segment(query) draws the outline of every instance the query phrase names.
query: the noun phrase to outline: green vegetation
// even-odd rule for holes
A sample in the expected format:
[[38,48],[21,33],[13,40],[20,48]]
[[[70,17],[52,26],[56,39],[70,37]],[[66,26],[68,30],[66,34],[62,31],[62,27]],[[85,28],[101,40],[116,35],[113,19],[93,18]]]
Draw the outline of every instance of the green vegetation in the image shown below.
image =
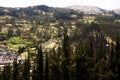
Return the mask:
[[19,37],[12,37],[6,41],[8,42],[6,43],[18,44],[22,44],[23,42],[23,40]]
[[[97,42],[97,44],[94,44],[94,41],[92,41],[93,38],[91,37],[88,42],[86,37],[86,39],[84,39],[86,42],[81,41],[76,44],[74,49],[73,51],[73,47],[70,44],[69,38],[67,34],[67,33],[64,34],[63,47],[58,47],[57,53],[54,48],[52,51],[45,52],[43,53],[42,49],[40,44],[36,45],[37,54],[36,55],[35,54],[36,58],[30,58],[30,53],[31,53],[28,48],[28,56],[25,60],[23,64],[19,63],[15,60],[14,59],[13,68],[12,70],[10,66],[6,66],[2,72],[0,74],[0,78],[3,80],[11,80],[9,79],[16,80],[21,80],[19,79],[26,80],[30,80],[30,76],[32,80],[50,80],[48,79],[57,80],[55,79],[62,80],[71,80],[69,79],[76,80],[102,80],[115,80],[119,79],[120,75],[118,70],[120,69],[119,59],[120,41],[119,36],[116,41],[116,45],[112,44],[109,44],[109,46],[101,45],[96,45],[102,42],[100,42],[101,40]],[[8,73],[6,72],[9,72],[9,76],[8,77]],[[29,71],[33,70],[32,71],[32,72]],[[6,76],[7,74],[7,77],[5,77]],[[95,47],[97,46],[97,48]],[[31,62],[31,66],[30,64]],[[3,75],[4,73],[4,76]]]
[[[68,9],[56,8],[48,7],[44,5],[40,6],[16,9],[12,8],[5,8],[9,10],[11,12],[7,13],[0,11],[0,46],[4,46],[12,50],[18,51],[19,55],[20,56],[24,59],[26,59],[22,62],[23,61],[17,62],[20,60],[15,59],[12,65],[13,66],[6,64],[5,65],[2,71],[0,71],[0,80],[119,80],[120,78],[120,71],[119,73],[120,67],[120,38],[118,37],[120,33],[120,29],[119,16],[115,15],[110,16],[106,14],[93,15],[80,13],[73,10]],[[4,10],[4,8],[0,8],[0,10]],[[117,20],[119,22],[116,22],[116,18]]]
[[8,49],[9,47],[10,49],[18,51],[19,47],[24,47],[25,45],[24,43],[23,45],[23,40],[19,37],[11,37],[11,38],[7,40]]

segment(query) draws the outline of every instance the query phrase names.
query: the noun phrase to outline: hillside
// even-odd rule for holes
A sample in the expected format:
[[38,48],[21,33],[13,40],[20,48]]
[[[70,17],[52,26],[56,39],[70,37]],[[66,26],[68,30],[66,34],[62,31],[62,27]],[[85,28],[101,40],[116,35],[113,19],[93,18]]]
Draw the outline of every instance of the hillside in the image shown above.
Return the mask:
[[18,13],[21,14],[22,14],[22,12],[26,13],[28,15],[39,15],[40,14],[39,11],[40,9],[40,11],[49,12],[54,14],[59,13],[67,13],[65,14],[75,13],[80,12],[78,13],[83,12],[85,14],[109,14],[113,15],[113,13],[116,14],[120,14],[120,9],[108,10],[103,9],[95,6],[89,6],[77,5],[69,6],[61,8],[57,7],[50,7],[46,5],[38,5],[36,6],[31,6],[23,8],[14,8],[4,7],[0,7],[0,15],[8,14],[9,15],[14,15],[14,16],[18,14]]
[[[9,35],[9,37],[14,36],[19,36],[25,38],[31,37],[35,39],[37,39],[42,36],[42,41],[47,41],[52,38],[60,38],[57,36],[60,36],[61,37],[63,32],[62,28],[66,28],[69,29],[69,32],[71,35],[74,34],[74,31],[72,27],[76,27],[75,29],[82,32],[78,33],[78,38],[85,30],[86,32],[88,28],[91,24],[92,23],[96,23],[100,25],[100,29],[102,30],[104,34],[108,34],[112,36],[109,36],[115,39],[116,36],[114,35],[117,34],[119,34],[119,26],[120,22],[118,14],[116,14],[113,12],[102,9],[97,7],[89,6],[82,6],[78,5],[66,7],[65,8],[51,7],[44,5],[38,5],[36,6],[31,6],[23,8],[14,8],[0,7],[0,14],[1,32],[1,37],[3,38],[0,38],[1,41],[6,40]],[[9,34],[11,31],[12,29],[12,33],[10,34]],[[113,31],[109,30],[111,29],[115,31]],[[90,14],[94,14],[95,15],[90,15]],[[72,40],[74,40],[73,37]],[[104,29],[103,27],[104,25]],[[39,36],[38,34],[39,32]],[[114,34],[112,33],[116,33]],[[29,40],[28,38],[27,40]],[[27,32],[29,33],[26,33]]]
[[108,11],[97,7],[85,6],[73,6],[65,8],[61,8],[51,7],[44,5],[39,5],[35,6],[31,6],[22,8],[14,8],[0,7],[0,80],[119,80],[120,76],[120,53],[120,38],[118,37],[120,34],[120,15],[112,11]]
[[120,9],[113,9],[115,10],[111,10],[114,12],[115,12],[115,13],[120,15]]
[[107,11],[98,7],[90,6],[75,5],[72,6],[69,6],[64,8],[71,9],[75,10],[79,12],[84,12],[86,14],[102,14],[106,12]]

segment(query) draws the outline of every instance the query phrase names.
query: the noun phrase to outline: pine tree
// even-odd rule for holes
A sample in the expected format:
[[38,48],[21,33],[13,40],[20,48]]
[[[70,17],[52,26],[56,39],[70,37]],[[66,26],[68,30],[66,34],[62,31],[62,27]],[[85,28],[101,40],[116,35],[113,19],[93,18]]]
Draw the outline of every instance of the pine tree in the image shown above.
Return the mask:
[[46,56],[45,65],[45,80],[49,80],[49,65],[48,54],[46,52]]
[[88,79],[92,79],[92,78],[94,75],[94,64],[95,66],[94,59],[94,55],[93,57],[94,53],[94,49],[92,41],[92,39],[90,39],[90,43],[89,43],[87,48],[86,49],[86,57],[85,55],[86,62],[86,66],[88,67],[86,67],[88,75],[87,73],[86,75]]
[[37,74],[37,80],[43,80],[43,54],[42,50],[41,45],[38,45],[37,48],[38,53],[37,58],[37,70],[36,68]]
[[37,80],[37,71],[34,65],[32,75],[32,80]]
[[63,68],[62,66],[63,72],[63,77],[64,75],[63,80],[70,80],[70,51],[71,53],[70,47],[69,38],[66,30],[64,34],[63,47],[63,51],[65,60],[64,60],[62,64]]
[[77,47],[76,52],[76,80],[86,80],[86,75],[87,73],[85,63],[85,52],[83,47],[84,46],[79,44]]
[[11,69],[10,64],[6,64],[4,67],[4,70],[2,72],[2,76],[1,74],[2,79],[0,80],[10,80],[11,78]]
[[119,80],[120,78],[120,41],[118,36],[116,43],[116,47],[115,50],[116,48],[115,52],[116,51],[115,55],[115,59],[114,64],[115,62],[114,68],[114,72],[113,70],[116,80]]
[[60,74],[60,62],[61,64],[60,56],[60,52],[56,53],[56,52],[53,48],[53,53],[49,54],[52,56],[50,56],[51,64],[51,69],[50,67],[51,71],[51,79],[54,80],[60,80],[61,79]]
[[25,60],[24,65],[23,74],[24,80],[29,80],[30,78],[30,63],[29,54],[30,54],[28,49],[28,58]]
[[13,63],[13,69],[12,74],[13,72],[12,76],[12,80],[19,80],[17,79],[18,75],[18,68],[17,59],[15,59]]

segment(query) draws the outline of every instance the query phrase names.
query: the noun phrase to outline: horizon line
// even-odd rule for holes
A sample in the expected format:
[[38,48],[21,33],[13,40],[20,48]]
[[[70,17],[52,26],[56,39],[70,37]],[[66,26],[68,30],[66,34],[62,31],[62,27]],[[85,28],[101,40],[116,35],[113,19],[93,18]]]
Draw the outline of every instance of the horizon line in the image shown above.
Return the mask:
[[39,4],[41,5],[34,5],[22,6],[17,7],[19,6],[0,6],[0,7],[7,8],[25,8],[29,7],[42,6],[42,5],[55,8],[63,8],[73,6],[82,6],[95,7],[100,8],[106,10],[113,10],[120,9],[120,8],[108,9],[102,8],[98,6],[85,5],[79,5],[75,4],[77,5],[72,4],[74,5],[61,6],[52,6],[44,4]]

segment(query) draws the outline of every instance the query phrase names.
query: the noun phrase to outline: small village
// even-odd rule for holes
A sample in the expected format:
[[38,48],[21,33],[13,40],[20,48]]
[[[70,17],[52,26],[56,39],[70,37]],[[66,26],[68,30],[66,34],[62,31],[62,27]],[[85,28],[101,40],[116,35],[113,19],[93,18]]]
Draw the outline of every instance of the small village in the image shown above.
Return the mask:
[[9,64],[12,65],[12,64],[15,58],[16,59],[18,56],[18,52],[16,51],[11,50],[5,45],[0,45],[0,70],[2,70],[4,66],[5,65]]
[[[53,7],[49,5],[45,4],[32,5],[24,7],[5,7],[0,5],[0,80],[120,80],[120,23],[120,9],[112,9],[110,10],[102,6],[106,6],[112,1],[100,3],[101,7],[95,1],[89,0],[84,3],[93,3],[97,6],[81,5],[81,1],[78,4],[61,7]],[[61,4],[68,2],[73,3],[78,1],[60,1],[58,5],[62,2]],[[17,1],[17,6],[21,2],[26,3],[27,1]],[[0,4],[3,2],[0,0]],[[31,0],[33,4],[34,1]],[[12,1],[10,1],[13,5]],[[42,1],[38,1],[38,3],[40,2]],[[8,3],[9,1],[5,2]],[[56,2],[53,3],[56,4]]]

